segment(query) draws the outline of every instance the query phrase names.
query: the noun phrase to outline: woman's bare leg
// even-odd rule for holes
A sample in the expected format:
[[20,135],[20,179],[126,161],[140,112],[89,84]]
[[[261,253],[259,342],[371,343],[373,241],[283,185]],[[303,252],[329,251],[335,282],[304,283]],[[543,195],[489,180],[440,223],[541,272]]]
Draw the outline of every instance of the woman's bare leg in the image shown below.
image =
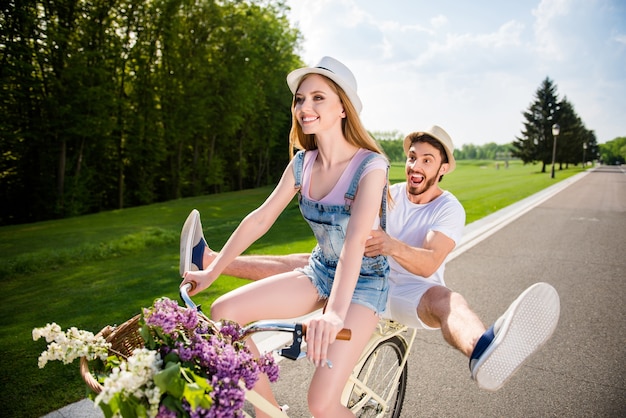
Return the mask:
[[352,333],[351,340],[347,341],[336,340],[328,349],[328,358],[332,363],[333,367],[317,367],[310,386],[308,396],[309,411],[317,418],[334,417],[354,417],[353,413],[345,406],[341,404],[341,395],[344,387],[367,342],[372,334],[379,319],[372,310],[362,305],[352,304],[344,323],[345,328],[350,329]]

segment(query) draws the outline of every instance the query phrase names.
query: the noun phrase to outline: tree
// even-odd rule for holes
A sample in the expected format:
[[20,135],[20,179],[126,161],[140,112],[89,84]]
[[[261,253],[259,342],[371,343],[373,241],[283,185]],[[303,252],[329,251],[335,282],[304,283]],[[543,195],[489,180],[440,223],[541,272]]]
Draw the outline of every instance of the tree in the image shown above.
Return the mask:
[[[557,140],[557,144],[555,156],[555,162],[559,164],[559,169],[570,163],[577,164],[582,161],[582,153],[585,145],[590,151],[590,157],[595,151],[597,146],[595,136],[592,131],[587,130],[579,116],[575,113],[574,106],[565,97],[559,102],[556,91],[556,85],[547,77],[542,83],[535,95],[535,100],[523,114],[525,118],[524,127],[521,136],[516,138],[513,144],[513,156],[521,158],[524,163],[542,162],[542,172],[546,172],[546,165],[551,163],[554,149],[554,141]],[[561,127],[558,139],[553,138],[552,127],[555,123]]]
[[391,162],[403,162],[405,159],[405,155],[403,147],[403,142],[405,135],[396,130],[392,131],[379,131],[371,132],[372,137],[377,141]]
[[626,164],[626,137],[618,137],[614,139],[603,144],[599,144],[599,152],[602,163],[607,164]]
[[547,77],[542,83],[540,87],[535,94],[535,100],[523,114],[525,118],[524,127],[521,137],[517,137],[513,144],[514,146],[513,156],[521,158],[524,163],[539,162],[543,163],[541,172],[545,172],[546,165],[551,161],[553,140],[552,133],[552,126],[557,120],[558,113],[560,109],[556,93],[556,85]]

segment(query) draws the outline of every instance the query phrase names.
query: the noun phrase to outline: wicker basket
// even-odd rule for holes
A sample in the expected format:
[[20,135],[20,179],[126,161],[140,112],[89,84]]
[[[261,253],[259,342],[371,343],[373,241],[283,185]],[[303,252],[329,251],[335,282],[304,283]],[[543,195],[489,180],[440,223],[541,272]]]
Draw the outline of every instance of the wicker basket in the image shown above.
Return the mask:
[[[105,326],[97,335],[105,338],[107,342],[111,343],[110,354],[120,355],[126,358],[130,356],[135,348],[144,347],[144,341],[140,334],[139,322],[141,315],[139,314],[117,327]],[[98,395],[104,388],[91,373],[89,369],[88,361],[85,357],[81,357],[80,362],[80,372],[83,379],[89,388]]]

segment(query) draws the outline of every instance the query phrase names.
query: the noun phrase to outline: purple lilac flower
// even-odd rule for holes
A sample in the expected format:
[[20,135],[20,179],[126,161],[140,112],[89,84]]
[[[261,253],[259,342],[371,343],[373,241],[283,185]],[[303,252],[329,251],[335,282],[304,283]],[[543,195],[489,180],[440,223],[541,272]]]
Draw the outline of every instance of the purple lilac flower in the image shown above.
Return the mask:
[[186,399],[183,399],[182,404],[184,410],[190,417],[194,418],[199,417],[197,418],[209,417],[209,411],[200,407],[196,408],[193,412],[190,405]]
[[161,358],[165,358],[172,350],[172,348],[166,345],[164,345],[159,348],[160,352]]
[[241,338],[240,333],[241,329],[240,325],[235,322],[231,321],[225,321],[219,331],[222,336],[229,337],[230,341],[239,341]]
[[195,338],[192,344],[193,354],[201,367],[206,369],[208,373],[213,374],[215,371],[215,364],[217,361],[218,354],[217,349],[222,342],[214,336],[210,336],[208,340],[201,338]]
[[173,300],[166,298],[162,298],[155,301],[152,309],[144,309],[144,314],[146,325],[153,327],[160,327],[166,335],[176,338],[179,334],[175,331],[182,330],[192,330],[198,325],[198,317],[197,312],[191,309],[181,307]]
[[271,383],[278,381],[279,375],[279,367],[271,353],[266,353],[263,357],[259,358],[259,370],[267,375]]
[[156,418],[177,418],[177,413],[173,411],[162,405],[159,408]]
[[175,349],[172,351],[175,351],[178,355],[181,361],[185,362],[189,362],[193,360],[196,356],[194,351],[192,347],[188,347],[182,342],[176,342]]
[[215,376],[212,377],[212,384],[214,389],[211,395],[214,400],[214,402],[210,409],[210,417],[223,418],[227,418],[235,416],[241,416],[240,412],[244,405],[245,399],[245,393],[233,379],[219,379]]
[[203,335],[207,335],[213,333],[211,332],[208,325],[201,322],[200,321],[195,329],[195,334]]

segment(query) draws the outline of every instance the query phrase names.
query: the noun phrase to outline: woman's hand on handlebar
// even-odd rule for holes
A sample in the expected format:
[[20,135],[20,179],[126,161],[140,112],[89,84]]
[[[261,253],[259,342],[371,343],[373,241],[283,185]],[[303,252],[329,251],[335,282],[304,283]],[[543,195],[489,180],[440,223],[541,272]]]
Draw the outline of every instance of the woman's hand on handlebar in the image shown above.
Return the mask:
[[328,346],[334,342],[339,332],[343,329],[344,323],[342,319],[335,314],[328,312],[319,317],[310,319],[307,324],[306,338],[307,344],[307,357],[316,367],[320,366],[324,367],[327,363],[327,356]]
[[209,287],[215,279],[212,276],[210,270],[203,270],[199,271],[188,271],[183,274],[183,279],[179,287],[181,287],[187,284],[191,284],[191,290],[189,291],[189,295],[192,296]]

